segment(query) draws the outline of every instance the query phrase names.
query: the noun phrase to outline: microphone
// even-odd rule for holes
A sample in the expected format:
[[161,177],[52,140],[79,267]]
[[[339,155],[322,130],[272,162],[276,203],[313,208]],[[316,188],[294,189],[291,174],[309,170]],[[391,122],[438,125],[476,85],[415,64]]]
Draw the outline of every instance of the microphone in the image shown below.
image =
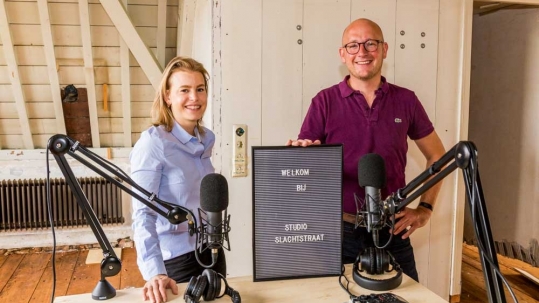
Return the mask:
[[[228,233],[230,229],[228,224],[229,218],[226,211],[229,201],[228,184],[226,178],[220,174],[212,173],[205,176],[201,181],[200,194],[200,207],[202,211],[206,216],[205,220],[201,218],[201,228],[200,226],[201,241],[205,242],[212,252],[212,267],[217,261],[218,253],[218,249],[222,247],[225,239],[228,243]],[[223,210],[224,212],[224,220],[223,217]]]
[[381,206],[381,188],[385,186],[386,180],[385,163],[383,159],[380,155],[373,153],[364,155],[359,161],[358,166],[358,179],[360,187],[365,188],[365,205],[367,212],[367,228],[368,232],[374,231],[373,234],[373,239],[376,245],[378,245],[378,230],[382,228],[385,222],[381,218],[383,214]]

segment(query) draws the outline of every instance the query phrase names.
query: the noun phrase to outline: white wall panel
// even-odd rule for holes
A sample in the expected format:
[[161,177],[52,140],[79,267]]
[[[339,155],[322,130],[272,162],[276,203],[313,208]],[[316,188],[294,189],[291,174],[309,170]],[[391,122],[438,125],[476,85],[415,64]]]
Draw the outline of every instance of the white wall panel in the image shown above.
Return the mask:
[[[124,145],[124,137],[123,132],[121,133],[102,133],[100,134],[100,138],[102,145],[106,146],[117,147],[123,147]],[[140,137],[140,133],[133,132],[131,135],[132,141],[132,142],[136,142]]]
[[439,1],[434,1],[411,0],[409,1],[399,1],[397,5],[395,56],[395,84],[412,89],[420,99],[431,120],[435,121],[436,86],[438,39],[438,21]]
[[3,65],[5,66],[0,66],[0,85],[11,85],[11,82],[9,78],[9,70],[7,65]]
[[[129,5],[128,7],[130,18],[134,26],[149,27],[157,27],[157,23],[158,21],[157,16],[158,12],[157,7],[157,0],[153,6],[143,5],[133,5],[130,0],[128,3]],[[166,26],[175,28],[177,24],[177,12],[178,10],[177,5],[173,6],[172,7],[169,2],[167,9],[167,22]]]
[[[320,91],[338,83],[343,80],[348,73],[346,66],[342,64],[339,54],[339,49],[342,44],[342,34],[344,29],[350,22],[350,11],[351,1],[329,0],[314,0],[304,2],[303,49],[303,62],[302,81],[303,91],[302,112],[301,121],[304,118],[311,103],[312,98]],[[291,137],[295,139],[299,133],[299,127],[296,131],[296,136]]]
[[301,125],[302,113],[302,79],[303,31],[296,28],[303,25],[303,0],[262,0],[262,17],[262,110],[261,114],[262,124],[262,145],[282,145],[290,138],[296,138]]
[[382,75],[391,83],[395,83],[395,52],[396,48],[395,39],[396,31],[395,27],[397,4],[397,0],[380,0],[376,1],[366,0],[351,0],[351,21],[360,18],[367,18],[377,23],[381,28],[384,35],[384,40],[389,44],[388,52],[382,68]]
[[10,84],[0,84],[0,102],[13,101],[14,101],[14,99],[11,86]]
[[[428,1],[414,0],[412,1],[398,1],[397,5],[395,26],[396,30],[395,53],[395,84],[409,89],[415,92],[433,123],[435,122],[436,86],[438,43],[438,19],[439,5],[438,1]],[[438,272],[449,273],[449,266],[450,246],[446,239],[440,237],[436,239],[430,238],[431,225],[434,224],[432,219],[427,225],[415,232],[411,238],[418,267],[419,278],[426,287],[432,282],[429,278],[429,255],[434,248],[446,256],[445,261],[437,265]],[[410,141],[406,173],[407,183],[416,177],[426,169],[424,157],[415,144]],[[447,216],[443,223],[438,217],[435,224],[445,224],[450,230],[451,224],[451,219]],[[435,279],[443,279],[448,282],[443,284],[449,285],[449,275],[437,275]],[[418,200],[410,206],[415,207]]]
[[40,20],[39,18],[37,2],[6,2],[5,5],[8,18],[8,22],[11,24],[40,24]]
[[[120,116],[120,118],[99,118],[99,126],[101,133],[123,133],[123,120]],[[147,129],[151,126],[150,119],[151,118],[146,117],[142,118],[132,118],[131,121],[132,131],[139,133]]]
[[[221,62],[221,88],[220,113],[217,108],[214,117],[220,123],[220,127],[215,130],[221,136],[221,144],[215,148],[214,157],[220,157],[221,167],[216,167],[216,171],[221,171],[229,181],[230,204],[228,210],[232,217],[233,223],[230,238],[232,250],[227,256],[227,265],[231,276],[252,275],[252,269],[252,207],[251,172],[248,177],[238,178],[231,178],[231,148],[233,132],[232,124],[244,124],[248,125],[247,138],[248,146],[259,146],[262,142],[261,106],[262,94],[262,0],[237,0],[233,2],[229,1],[218,1],[216,9],[220,9],[221,17],[218,23],[220,27],[220,36],[214,39],[220,39],[221,51],[217,53]],[[250,147],[248,165],[251,170]]]
[[[438,41],[437,77],[436,116],[435,127],[446,149],[450,149],[460,140],[467,139],[460,137],[467,125],[467,106],[463,106],[463,88],[461,84],[466,79],[460,69],[463,59],[463,43],[462,26],[466,9],[463,9],[463,5],[466,0],[441,0],[439,18],[439,37],[444,37]],[[443,185],[439,194],[435,212],[431,218],[433,222],[450,220],[451,226],[443,224],[430,224],[430,239],[451,239],[450,243],[443,243],[443,245],[433,246],[429,254],[429,263],[434,264],[443,264],[442,271],[445,267],[446,262],[450,262],[450,274],[438,274],[439,268],[434,265],[429,271],[429,283],[428,287],[444,298],[461,293],[462,234],[464,203],[463,183],[460,172],[455,172],[443,180]],[[449,245],[450,256],[446,256],[445,245]],[[447,276],[451,278],[449,285],[449,295],[447,288]]]
[[[27,104],[29,102],[38,102],[43,101],[48,102],[52,102],[52,95],[50,87],[48,83],[47,84],[41,85],[23,85],[23,89]],[[51,107],[53,107],[52,105],[51,103]]]
[[[98,113],[99,117],[106,117],[123,118],[124,116],[122,108],[122,104],[121,101],[108,101],[108,111],[103,110],[103,102],[98,101],[97,103]],[[131,112],[132,118],[147,118],[151,110],[152,102],[148,101],[149,102],[131,102]],[[146,126],[149,127],[149,125]]]
[[[30,119],[44,119],[55,118],[54,108],[51,101],[47,102],[26,102],[25,105]],[[0,102],[0,118],[14,119],[18,119],[18,116],[14,102]]]

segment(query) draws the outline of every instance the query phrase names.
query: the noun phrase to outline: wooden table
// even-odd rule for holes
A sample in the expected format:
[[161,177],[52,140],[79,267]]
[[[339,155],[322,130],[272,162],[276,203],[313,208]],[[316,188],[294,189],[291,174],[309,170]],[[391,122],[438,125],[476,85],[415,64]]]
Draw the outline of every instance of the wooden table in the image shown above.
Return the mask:
[[[303,279],[269,281],[263,282],[253,282],[252,276],[227,278],[229,285],[240,293],[243,303],[297,303],[301,302],[310,303],[341,303],[348,302],[350,296],[341,288],[337,277],[307,278]],[[411,303],[442,303],[446,301],[409,277],[403,274],[403,282],[398,288],[389,291],[402,297]],[[141,288],[117,290],[117,296],[105,302],[117,303],[124,302],[128,303],[143,302]],[[70,295],[54,299],[56,303],[74,303],[99,302],[92,299],[91,294]],[[355,284],[351,276],[351,265],[346,266],[346,275],[350,281],[351,292],[356,295],[378,293],[373,291],[364,289]],[[178,303],[185,303],[183,296],[187,283],[178,284],[179,295],[173,295],[168,290],[169,302]],[[230,297],[225,296],[212,302],[218,303],[231,302]],[[378,275],[378,279],[383,278]]]

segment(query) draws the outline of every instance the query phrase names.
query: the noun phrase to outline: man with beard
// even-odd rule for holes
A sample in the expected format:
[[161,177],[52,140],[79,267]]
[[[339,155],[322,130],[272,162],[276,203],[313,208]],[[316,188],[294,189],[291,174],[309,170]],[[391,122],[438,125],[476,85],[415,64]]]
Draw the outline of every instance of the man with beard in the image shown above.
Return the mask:
[[[406,156],[408,150],[407,137],[415,142],[425,157],[428,168],[445,153],[444,147],[424,109],[414,92],[404,88],[388,83],[381,73],[383,61],[387,55],[388,45],[384,40],[381,28],[371,20],[359,19],[352,22],[343,32],[342,45],[339,49],[341,61],[347,66],[349,73],[342,82],[319,92],[313,99],[297,140],[288,140],[287,145],[300,146],[308,146],[314,144],[344,144],[343,203],[344,236],[343,245],[343,263],[353,263],[359,252],[368,247],[373,247],[372,235],[364,228],[354,229],[356,206],[354,199],[354,192],[364,201],[364,190],[359,187],[357,166],[360,158],[367,153],[377,153],[384,159],[387,177],[386,187],[382,189],[382,199],[406,185],[405,178]],[[383,246],[388,240],[391,233],[395,234],[391,243],[386,249],[394,256],[405,274],[418,281],[418,277],[412,248],[409,237],[416,229],[424,226],[430,218],[441,183],[439,183],[421,196],[420,205],[414,209],[407,207],[395,216],[397,220],[393,231],[386,227],[379,231],[379,243]]]

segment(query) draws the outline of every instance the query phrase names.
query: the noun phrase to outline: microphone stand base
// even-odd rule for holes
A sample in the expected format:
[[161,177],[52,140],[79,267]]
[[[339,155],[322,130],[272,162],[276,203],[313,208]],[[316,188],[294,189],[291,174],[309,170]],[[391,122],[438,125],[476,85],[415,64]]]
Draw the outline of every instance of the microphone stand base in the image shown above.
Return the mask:
[[92,299],[97,300],[106,300],[112,298],[116,296],[116,291],[112,285],[105,279],[101,279],[98,283],[92,292]]

